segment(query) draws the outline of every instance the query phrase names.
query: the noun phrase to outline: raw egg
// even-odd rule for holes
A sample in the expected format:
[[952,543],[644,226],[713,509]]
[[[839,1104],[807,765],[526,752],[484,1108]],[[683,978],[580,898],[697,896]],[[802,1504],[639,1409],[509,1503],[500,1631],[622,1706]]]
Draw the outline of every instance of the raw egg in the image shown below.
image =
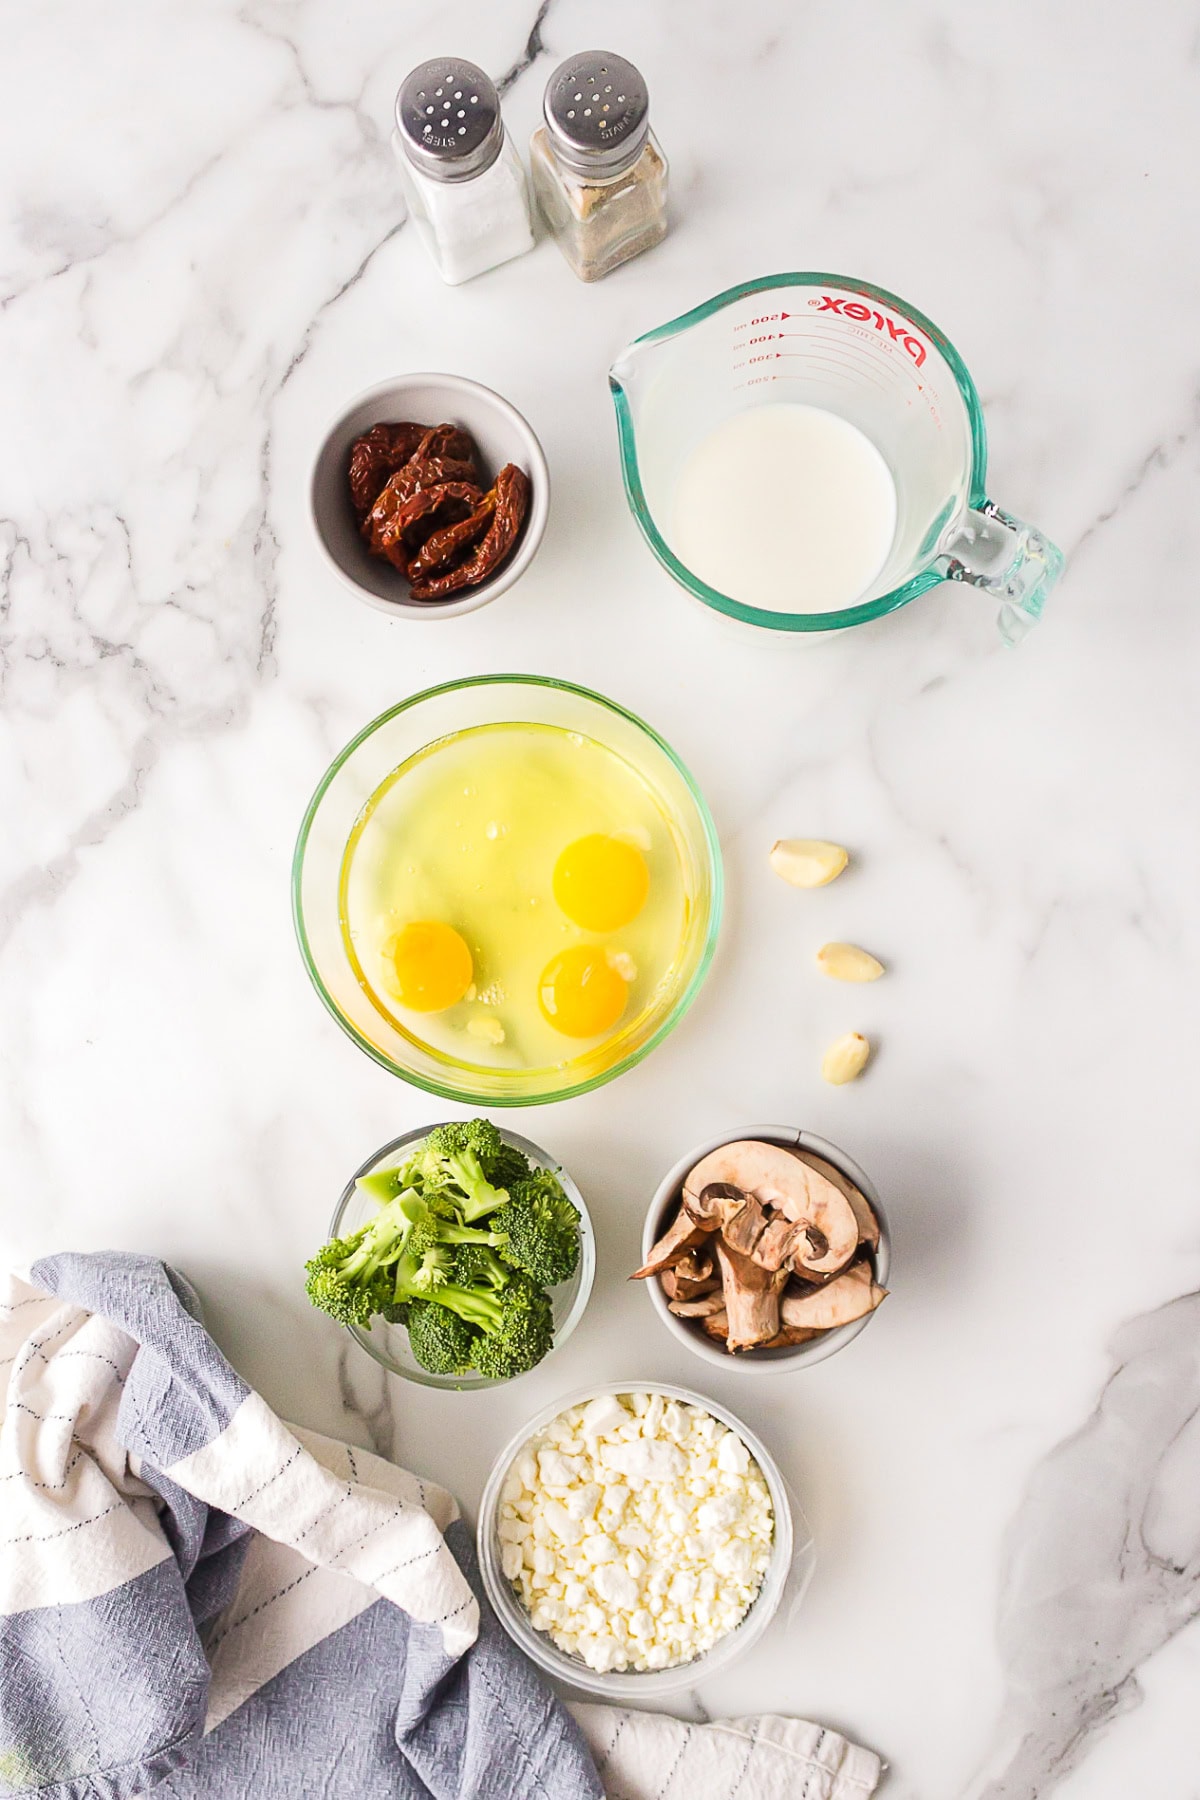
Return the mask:
[[628,991],[626,983],[608,960],[602,948],[590,945],[576,945],[557,954],[543,971],[539,986],[540,1004],[545,1017],[556,1030],[567,1036],[583,1038],[598,1036],[612,1029],[624,1011]]
[[643,910],[649,891],[649,872],[644,856],[631,844],[600,832],[581,837],[566,847],[559,856],[553,873],[553,892],[558,905],[571,921],[586,930],[605,933],[626,926]]
[[396,995],[403,1005],[417,1012],[430,1013],[444,1011],[462,1000],[473,980],[473,962],[469,946],[458,932],[443,921],[414,921],[404,926],[394,938],[390,950],[396,981]]

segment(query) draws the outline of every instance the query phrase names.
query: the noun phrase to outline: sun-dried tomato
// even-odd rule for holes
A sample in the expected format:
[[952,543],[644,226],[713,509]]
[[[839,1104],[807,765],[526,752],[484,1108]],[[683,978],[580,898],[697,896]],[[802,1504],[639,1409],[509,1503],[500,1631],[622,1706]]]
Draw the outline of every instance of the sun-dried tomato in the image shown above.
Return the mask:
[[360,525],[391,475],[408,461],[427,435],[426,428],[415,422],[401,422],[377,424],[352,443],[349,458],[349,483],[352,504]]
[[412,452],[413,460],[425,461],[435,457],[475,463],[477,453],[475,443],[468,433],[451,424],[443,423],[427,430]]
[[509,554],[525,521],[530,491],[527,476],[512,464],[503,467],[490,491],[483,493],[476,446],[468,433],[447,422],[427,428],[410,422],[383,422],[361,436],[351,448],[349,463],[350,500],[370,552],[384,557],[411,580],[413,599],[435,599],[485,581]]
[[369,511],[362,525],[362,531],[373,553],[385,554],[381,539],[395,510],[418,491],[452,482],[470,484],[479,490],[475,464],[464,461],[436,458],[418,462],[414,457],[390,477]]
[[461,554],[479,541],[488,528],[495,510],[495,490],[482,497],[472,512],[464,519],[452,524],[441,526],[432,531],[410,563],[408,573],[410,581],[416,581],[430,575],[450,570]]
[[505,559],[515,544],[528,508],[530,485],[525,473],[513,464],[507,464],[500,470],[489,496],[494,502],[494,515],[485,536],[466,560],[444,574],[435,575],[413,582],[410,592],[414,600],[434,599],[481,583],[489,577]]
[[413,554],[438,520],[454,522],[470,514],[481,498],[481,491],[475,483],[453,481],[418,489],[396,506],[378,535],[378,551],[407,576]]

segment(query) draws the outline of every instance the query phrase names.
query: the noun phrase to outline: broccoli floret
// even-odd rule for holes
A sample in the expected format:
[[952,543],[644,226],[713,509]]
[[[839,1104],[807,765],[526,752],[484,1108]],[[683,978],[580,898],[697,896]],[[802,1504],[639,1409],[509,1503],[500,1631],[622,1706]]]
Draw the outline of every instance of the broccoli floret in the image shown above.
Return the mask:
[[493,1186],[511,1191],[513,1183],[520,1180],[530,1172],[531,1166],[528,1159],[520,1150],[501,1139],[498,1150],[485,1156],[481,1155],[480,1160],[488,1179]]
[[485,1168],[508,1149],[498,1129],[490,1120],[478,1118],[467,1121],[452,1121],[434,1128],[426,1140],[426,1148],[443,1157],[450,1157],[466,1152],[472,1153]]
[[[359,1285],[345,1279],[337,1269],[321,1266],[315,1257],[307,1265],[306,1291],[312,1303],[343,1326],[358,1325],[365,1328],[376,1310],[379,1294],[372,1285]],[[384,1296],[390,1300],[390,1283]]]
[[391,1297],[392,1283],[389,1273],[392,1264],[401,1253],[420,1206],[411,1193],[405,1191],[381,1206],[373,1218],[349,1236],[326,1243],[306,1265],[306,1290],[313,1303],[341,1323],[365,1326]]
[[473,1364],[477,1332],[455,1312],[430,1300],[413,1300],[406,1309],[409,1341],[413,1355],[423,1368],[433,1373],[460,1375],[469,1371]]
[[434,1301],[456,1312],[470,1324],[486,1330],[494,1330],[500,1322],[500,1308],[496,1298],[483,1289],[464,1286],[449,1278],[450,1269],[441,1269],[430,1259],[451,1258],[452,1252],[434,1250],[418,1260],[406,1252],[397,1260],[390,1303],[395,1306],[418,1300]]
[[551,1287],[572,1277],[578,1264],[580,1249],[579,1227],[580,1215],[566,1195],[556,1176],[549,1170],[536,1169],[514,1185],[502,1218],[506,1242],[502,1253],[508,1261],[542,1287]]
[[449,1160],[460,1157],[475,1157],[486,1180],[494,1189],[508,1191],[512,1183],[530,1173],[530,1163],[523,1153],[505,1141],[497,1127],[484,1118],[465,1122],[453,1122],[435,1129],[427,1141],[427,1148],[437,1157]]
[[474,1367],[483,1375],[498,1379],[508,1379],[530,1370],[544,1358],[553,1345],[553,1322],[550,1302],[543,1292],[521,1275],[515,1273],[498,1297],[501,1316],[495,1328],[482,1330],[474,1348]]
[[454,1279],[457,1284],[467,1287],[489,1287],[498,1291],[506,1285],[510,1277],[510,1271],[491,1248],[485,1243],[466,1242],[458,1245],[453,1252]]
[[440,1246],[477,1245],[495,1247],[504,1241],[501,1235],[486,1229],[462,1224],[457,1213],[451,1210],[448,1218],[432,1211],[415,1225],[406,1245],[413,1254],[420,1255],[429,1249]]
[[399,1194],[405,1185],[399,1167],[370,1173],[357,1179],[355,1185],[358,1190],[377,1204],[384,1203]]
[[454,1279],[454,1267],[453,1252],[450,1247],[436,1244],[420,1252],[411,1247],[411,1239],[410,1246],[406,1253],[414,1265],[408,1284],[414,1292],[429,1295],[434,1294],[436,1290]]
[[494,1156],[494,1141],[502,1143],[494,1126],[485,1120],[436,1127],[423,1147],[405,1167],[405,1176],[427,1193],[434,1193],[442,1200],[451,1199],[463,1222],[471,1224],[507,1202],[508,1190],[495,1186],[488,1178],[480,1152],[489,1158]]

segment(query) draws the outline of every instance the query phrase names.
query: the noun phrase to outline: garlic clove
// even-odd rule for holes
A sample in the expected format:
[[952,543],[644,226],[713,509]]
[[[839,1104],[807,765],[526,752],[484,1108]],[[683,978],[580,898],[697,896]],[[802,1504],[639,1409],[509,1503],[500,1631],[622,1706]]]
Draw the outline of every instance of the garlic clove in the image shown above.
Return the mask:
[[773,871],[791,885],[802,888],[813,888],[823,886],[834,880],[846,867],[849,859],[848,852],[841,846],[823,840],[788,839],[777,841],[771,849],[769,860]]
[[875,981],[885,973],[884,965],[874,956],[857,946],[843,942],[832,942],[824,945],[817,953],[817,964],[822,973],[836,980],[861,983]]
[[858,1078],[864,1070],[871,1052],[871,1047],[866,1037],[855,1031],[842,1036],[827,1049],[822,1060],[821,1071],[823,1078],[832,1085],[843,1085]]

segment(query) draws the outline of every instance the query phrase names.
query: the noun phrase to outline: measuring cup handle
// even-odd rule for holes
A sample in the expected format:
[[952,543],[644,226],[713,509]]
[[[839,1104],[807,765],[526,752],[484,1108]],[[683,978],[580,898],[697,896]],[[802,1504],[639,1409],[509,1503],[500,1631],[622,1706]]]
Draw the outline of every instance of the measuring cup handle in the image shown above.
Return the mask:
[[998,622],[1002,636],[1011,646],[1019,643],[1042,614],[1047,597],[1061,575],[1065,560],[1063,552],[1038,530],[1014,518],[987,499],[978,509],[969,509],[943,548],[945,578],[966,582],[1000,598]]

